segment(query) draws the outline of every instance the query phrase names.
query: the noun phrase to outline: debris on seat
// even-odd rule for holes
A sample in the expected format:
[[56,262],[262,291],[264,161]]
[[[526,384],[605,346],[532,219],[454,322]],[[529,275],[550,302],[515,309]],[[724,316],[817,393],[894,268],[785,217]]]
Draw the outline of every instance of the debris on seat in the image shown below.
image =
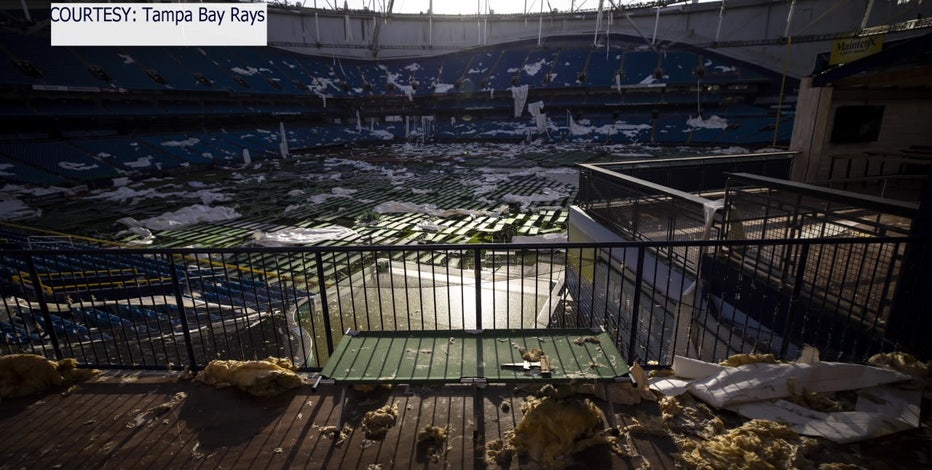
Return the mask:
[[53,361],[41,356],[32,354],[12,354],[0,356],[0,398],[16,398],[44,392],[51,389],[85,380],[99,373],[98,369],[83,369],[77,367],[78,363],[74,358],[67,358],[60,361]]
[[299,387],[302,383],[302,379],[295,373],[297,369],[289,359],[270,357],[264,360],[248,361],[224,360],[215,360],[210,362],[207,367],[196,376],[195,380],[220,388],[234,386],[254,396],[265,397],[277,395],[287,390]]

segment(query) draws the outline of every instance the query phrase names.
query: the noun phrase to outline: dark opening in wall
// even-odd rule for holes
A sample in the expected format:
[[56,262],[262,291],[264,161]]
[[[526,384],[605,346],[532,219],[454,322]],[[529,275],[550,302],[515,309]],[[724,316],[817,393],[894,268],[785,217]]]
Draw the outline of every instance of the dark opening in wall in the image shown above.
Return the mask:
[[834,122],[831,137],[831,143],[859,143],[874,142],[878,140],[885,106],[840,106],[835,110]]

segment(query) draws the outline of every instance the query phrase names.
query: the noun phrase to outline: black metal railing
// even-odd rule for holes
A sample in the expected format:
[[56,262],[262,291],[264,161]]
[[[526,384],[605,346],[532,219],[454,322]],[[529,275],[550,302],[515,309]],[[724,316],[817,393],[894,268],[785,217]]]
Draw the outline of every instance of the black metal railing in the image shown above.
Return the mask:
[[[729,172],[751,172],[774,177],[787,177],[796,152],[775,152],[769,153],[623,161],[597,164],[580,164],[580,187],[576,203],[589,216],[625,239],[651,241],[685,241],[715,239],[721,238],[723,200]],[[664,255],[687,264],[694,273],[698,265],[699,252],[682,246],[677,249],[670,247]]]
[[[885,306],[894,305],[896,296],[917,294],[902,292],[899,265],[877,266],[872,255],[879,252],[902,253],[906,246],[920,264],[932,261],[929,240],[900,237],[778,240],[628,242],[593,244],[502,244],[233,249],[80,249],[6,250],[0,256],[2,303],[0,307],[0,353],[30,352],[53,358],[73,357],[87,367],[131,369],[201,369],[212,359],[253,359],[274,356],[291,358],[302,370],[315,370],[324,365],[345,330],[466,330],[586,326],[606,328],[631,361],[661,365],[670,364],[675,353],[715,361],[738,352],[769,352],[792,360],[802,343],[820,346],[824,358],[859,361],[876,352],[897,349],[910,342],[885,328],[899,312],[886,308],[869,312],[858,309],[863,299],[832,296],[843,285]],[[761,262],[757,252],[785,252],[791,247],[796,255],[793,269],[756,277],[747,265]],[[670,251],[699,252],[699,270],[683,259],[661,256]],[[842,257],[848,265],[844,270],[833,269]]]

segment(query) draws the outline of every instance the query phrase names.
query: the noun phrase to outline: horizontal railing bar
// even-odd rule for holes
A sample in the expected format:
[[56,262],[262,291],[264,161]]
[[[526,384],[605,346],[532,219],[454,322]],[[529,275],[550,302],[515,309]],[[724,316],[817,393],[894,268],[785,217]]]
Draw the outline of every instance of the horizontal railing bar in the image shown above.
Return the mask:
[[866,244],[928,242],[928,238],[911,236],[886,237],[843,237],[827,239],[753,239],[731,240],[674,240],[544,243],[515,244],[505,243],[457,244],[389,245],[363,245],[329,246],[193,248],[115,248],[101,249],[97,248],[65,249],[13,249],[4,251],[4,255],[57,256],[69,254],[92,254],[177,255],[202,254],[207,253],[226,254],[346,252],[385,252],[473,250],[551,250],[601,248],[676,247],[754,246],[789,246],[822,244],[826,245],[849,244],[861,245]]
[[913,218],[918,214],[919,204],[877,197],[809,184],[790,181],[745,173],[725,173],[732,179],[740,183],[748,183],[769,188],[792,191],[793,193],[816,197],[829,202],[838,202],[899,216]]

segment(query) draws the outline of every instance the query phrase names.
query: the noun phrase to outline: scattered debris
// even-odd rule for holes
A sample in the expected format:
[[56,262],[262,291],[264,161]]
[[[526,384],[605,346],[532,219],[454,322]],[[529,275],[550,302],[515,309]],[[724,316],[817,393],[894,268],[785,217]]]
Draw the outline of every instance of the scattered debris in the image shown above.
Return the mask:
[[698,402],[688,394],[680,397],[664,397],[660,399],[659,404],[662,414],[663,422],[674,434],[684,436],[692,436],[704,439],[710,439],[722,433],[725,429],[725,424],[719,416],[710,408],[704,404]]
[[500,465],[503,468],[509,468],[512,460],[519,450],[513,445],[514,435],[514,430],[509,430],[503,434],[502,438],[492,440],[486,443],[485,449],[486,463],[490,466]]
[[58,388],[85,380],[99,373],[97,369],[82,369],[77,367],[77,361],[72,358],[67,358],[60,361],[52,361],[41,356],[30,354],[12,354],[0,357],[0,398],[11,398],[22,397],[43,392],[53,388]]
[[926,377],[930,375],[930,365],[922,362],[908,353],[895,352],[893,353],[885,353],[874,355],[868,360],[868,364],[877,367],[881,367],[894,370],[909,375],[917,377]]
[[352,434],[353,428],[348,423],[344,423],[340,429],[333,425],[321,427],[320,430],[321,435],[329,439],[334,440],[334,445],[339,446]]
[[731,356],[718,364],[728,367],[738,367],[743,365],[759,363],[767,363],[774,364],[778,362],[773,354],[737,354]]
[[684,450],[679,456],[690,468],[707,469],[736,468],[758,468],[793,469],[813,467],[815,465],[805,456],[818,449],[817,440],[800,436],[788,426],[767,420],[752,420],[728,432],[705,441],[683,440],[681,444]]
[[302,384],[302,380],[295,372],[296,368],[289,359],[270,357],[264,360],[255,361],[215,360],[210,362],[207,367],[196,376],[195,380],[220,388],[234,386],[255,396],[265,397],[276,395],[286,390],[298,387]]
[[546,396],[542,398],[528,397],[522,405],[523,418],[511,433],[506,433],[502,439],[489,442],[486,447],[486,461],[492,465],[498,464],[506,466],[517,453],[525,454],[537,464],[544,468],[560,468],[566,465],[570,456],[591,446],[608,442],[601,434],[603,428],[604,416],[601,410],[589,400],[572,397],[561,399]]
[[533,348],[527,351],[524,347],[519,347],[519,351],[521,354],[523,360],[532,362],[536,362],[540,361],[543,355],[543,351],[538,348]]
[[813,410],[821,412],[854,411],[854,404],[845,402],[840,400],[834,399],[825,394],[814,392],[804,392],[800,393],[793,393],[788,401],[800,406]]
[[353,390],[365,394],[369,394],[381,389],[389,390],[393,389],[391,384],[355,384],[351,386]]
[[[136,416],[133,420],[126,424],[126,428],[131,429],[135,428],[143,424],[151,422],[154,418],[165,414],[178,406],[188,395],[184,392],[177,392],[167,401],[138,414]],[[163,420],[162,423],[167,425],[167,421]]]
[[361,425],[367,439],[374,440],[379,440],[383,439],[389,430],[396,424],[398,411],[398,405],[397,403],[390,405],[386,405],[376,410],[367,412],[363,417]]
[[419,455],[429,458],[431,462],[440,462],[447,451],[447,440],[450,428],[431,425],[427,425],[417,436],[417,447]]
[[[688,391],[695,397],[717,409],[729,409],[749,419],[764,419],[790,425],[795,432],[808,436],[819,436],[840,444],[860,441],[918,427],[922,392],[914,387],[895,387],[886,385],[910,380],[909,376],[893,370],[855,364],[827,362],[789,363],[754,362],[736,367],[727,367],[678,356],[672,361],[676,376],[684,378],[654,378],[651,387],[668,396],[677,396]],[[852,396],[853,409],[838,398]],[[817,354],[809,353],[807,358],[817,358]]]
[[575,344],[579,345],[583,345],[583,344],[588,342],[589,343],[600,344],[601,341],[595,336],[587,336],[585,337],[580,337],[575,340],[574,341]]
[[503,401],[500,406],[501,411],[504,413],[510,413],[511,409],[511,404],[507,401]]

